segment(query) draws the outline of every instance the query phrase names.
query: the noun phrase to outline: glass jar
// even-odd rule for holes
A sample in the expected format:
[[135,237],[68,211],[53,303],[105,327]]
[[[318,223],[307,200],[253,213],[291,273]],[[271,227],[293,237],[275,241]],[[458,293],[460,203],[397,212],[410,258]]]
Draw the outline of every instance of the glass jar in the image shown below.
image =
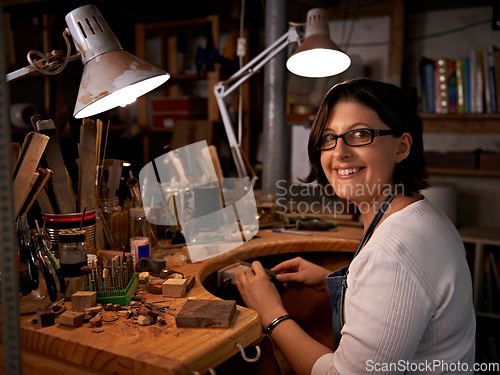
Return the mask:
[[81,272],[82,267],[87,266],[87,253],[85,231],[81,230],[67,230],[59,233],[59,256],[61,272],[65,279],[66,287],[65,299],[71,299],[71,296],[77,291],[84,291],[86,284],[86,278]]
[[103,241],[104,250],[114,250],[121,251],[123,246],[120,242],[122,228],[121,221],[121,209],[118,197],[113,197],[109,198],[99,198],[99,207],[97,211],[98,218],[100,219],[100,225],[102,225],[103,235]]
[[130,222],[129,232],[130,234],[130,249],[134,265],[143,257],[149,258],[150,253],[151,233],[151,229],[150,224],[147,219],[143,208],[131,208],[129,212]]

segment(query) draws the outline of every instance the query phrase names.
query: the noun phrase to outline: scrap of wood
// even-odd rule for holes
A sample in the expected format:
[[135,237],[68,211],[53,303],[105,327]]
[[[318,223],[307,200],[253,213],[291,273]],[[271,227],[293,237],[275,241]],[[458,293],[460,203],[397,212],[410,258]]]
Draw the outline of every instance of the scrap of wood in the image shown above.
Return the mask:
[[99,173],[99,169],[101,165],[102,161],[101,150],[102,138],[102,134],[103,124],[102,120],[97,119],[96,122],[96,140],[97,162],[97,182],[95,186],[95,190],[94,193],[95,199],[94,206],[97,207],[98,205],[100,178]]
[[23,144],[21,153],[14,171],[13,182],[14,204],[14,219],[17,218],[20,213],[22,207],[30,192],[30,183],[34,183],[33,178],[41,158],[49,141],[49,137],[35,132],[30,132],[25,138]]
[[46,167],[53,171],[53,175],[49,182],[50,189],[53,191],[53,195],[58,213],[72,213],[76,212],[76,200],[72,183],[66,168],[60,147],[57,131],[53,121],[49,119],[50,120],[38,120],[36,123],[36,127],[39,133],[43,134],[51,138],[50,139],[45,151],[45,157],[42,161]]
[[96,292],[92,291],[76,291],[72,296],[72,310],[75,311],[82,312],[86,310],[84,309],[90,308],[96,305],[97,296]]
[[97,129],[94,121],[90,119],[84,119],[80,129],[79,158],[79,170],[78,193],[78,207],[81,213],[86,207],[87,211],[94,210],[96,199],[95,195],[96,189],[96,181],[98,160],[97,159]]
[[59,324],[60,324],[72,327],[78,327],[82,325],[84,321],[85,314],[83,312],[69,311],[65,311],[59,316],[58,320]]
[[38,176],[35,180],[28,196],[24,203],[24,204],[20,211],[20,215],[28,212],[35,201],[46,185],[52,175],[52,171],[50,169],[38,168],[34,175],[36,174]]
[[42,213],[55,214],[54,209],[48,196],[47,190],[46,186],[44,186],[39,193],[36,198],[37,203],[41,209]]
[[161,284],[162,289],[161,293],[163,297],[177,297],[177,298],[181,297],[194,286],[195,281],[195,277],[192,275],[187,275],[185,279],[169,278],[164,281],[162,285]]
[[188,299],[175,318],[177,327],[195,327],[218,328],[228,328],[230,325],[236,310],[236,301],[218,300],[204,300]]
[[11,142],[12,152],[12,161],[13,165],[12,167],[12,171],[14,171],[17,163],[17,161],[19,158],[21,150],[21,144],[19,143],[13,142],[12,144]]
[[116,193],[119,188],[122,171],[122,161],[114,159],[107,159],[105,163],[105,167],[108,171],[108,178],[106,182],[107,184],[107,197],[110,198],[116,196]]

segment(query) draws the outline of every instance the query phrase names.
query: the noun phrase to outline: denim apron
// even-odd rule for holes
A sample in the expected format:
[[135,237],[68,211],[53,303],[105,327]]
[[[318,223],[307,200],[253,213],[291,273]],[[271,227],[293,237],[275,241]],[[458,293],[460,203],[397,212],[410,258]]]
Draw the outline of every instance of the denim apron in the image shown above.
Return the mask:
[[[343,313],[343,309],[345,294],[347,287],[347,278],[349,267],[348,265],[338,270],[327,276],[326,281],[329,293],[331,306],[333,311],[332,321],[335,346],[338,347],[341,337],[341,330],[344,324]],[[355,257],[370,238],[376,226],[385,212],[395,195],[395,191],[392,191],[386,198],[370,223],[359,244],[353,258]]]

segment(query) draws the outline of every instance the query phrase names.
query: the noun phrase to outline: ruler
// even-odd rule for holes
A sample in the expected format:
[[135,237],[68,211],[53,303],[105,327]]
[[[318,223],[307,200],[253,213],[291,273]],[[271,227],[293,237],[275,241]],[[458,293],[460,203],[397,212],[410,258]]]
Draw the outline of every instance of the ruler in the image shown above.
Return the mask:
[[[21,361],[21,351],[18,278],[17,263],[17,250],[14,227],[14,220],[12,166],[11,137],[8,102],[8,94],[5,77],[6,73],[6,65],[5,58],[6,54],[5,43],[1,42],[0,47],[0,216],[0,257],[2,321],[4,325],[2,336],[4,353],[5,373],[15,375],[22,374]],[[4,41],[5,18],[2,9],[2,1],[0,0],[0,40]],[[8,321],[8,328],[4,327]]]

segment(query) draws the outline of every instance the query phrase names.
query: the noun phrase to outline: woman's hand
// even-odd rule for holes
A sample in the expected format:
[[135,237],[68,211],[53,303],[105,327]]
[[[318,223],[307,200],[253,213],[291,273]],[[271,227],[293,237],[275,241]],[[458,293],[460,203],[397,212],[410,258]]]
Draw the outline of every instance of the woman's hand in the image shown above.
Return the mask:
[[258,312],[262,319],[263,327],[266,327],[276,318],[287,313],[282,303],[281,297],[274,285],[270,282],[269,277],[265,272],[261,262],[255,261],[249,269],[238,274],[236,278],[236,285],[247,307],[248,307]]
[[300,257],[297,257],[283,262],[275,266],[272,270],[277,273],[276,279],[284,284],[294,283],[311,288],[320,292],[328,292],[325,277],[332,272],[327,269],[311,262],[307,261]]

